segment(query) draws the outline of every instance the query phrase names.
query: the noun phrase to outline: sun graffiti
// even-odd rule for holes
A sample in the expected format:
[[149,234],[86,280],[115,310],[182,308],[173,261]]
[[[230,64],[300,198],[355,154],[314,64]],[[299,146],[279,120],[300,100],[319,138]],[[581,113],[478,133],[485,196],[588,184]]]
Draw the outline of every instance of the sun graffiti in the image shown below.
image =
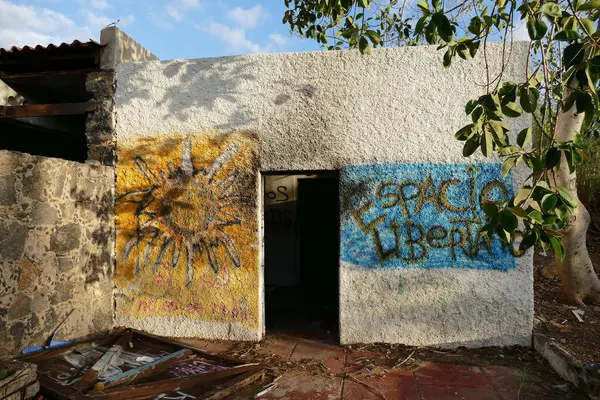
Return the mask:
[[134,158],[135,166],[145,180],[143,187],[128,192],[118,197],[118,203],[135,203],[136,230],[134,234],[125,241],[120,257],[125,261],[136,253],[134,273],[138,274],[142,269],[151,266],[156,273],[161,266],[169,266],[174,269],[185,264],[186,283],[189,287],[194,279],[194,269],[195,261],[204,260],[216,275],[223,268],[227,266],[242,268],[239,252],[233,240],[226,231],[225,227],[242,224],[241,207],[251,203],[252,199],[248,196],[241,194],[237,182],[240,178],[239,172],[224,173],[227,165],[239,150],[239,146],[234,143],[219,155],[209,166],[202,168],[194,165],[191,138],[186,138],[183,143],[181,159],[177,166],[170,163],[162,170],[157,171],[150,168],[144,157],[139,155]]

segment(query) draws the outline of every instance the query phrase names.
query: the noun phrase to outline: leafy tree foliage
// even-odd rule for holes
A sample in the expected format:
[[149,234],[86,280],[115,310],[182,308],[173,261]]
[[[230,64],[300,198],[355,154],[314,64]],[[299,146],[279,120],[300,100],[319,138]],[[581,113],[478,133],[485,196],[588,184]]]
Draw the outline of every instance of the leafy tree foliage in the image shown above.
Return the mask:
[[[565,258],[565,249],[561,240],[564,231],[573,223],[578,200],[573,188],[557,179],[557,169],[566,168],[574,177],[577,167],[589,158],[581,137],[598,120],[600,105],[597,87],[600,76],[600,31],[596,29],[600,14],[600,0],[523,1],[511,0],[485,1],[479,0],[465,1],[421,0],[413,7],[410,2],[395,0],[380,2],[369,0],[284,0],[287,8],[282,22],[300,35],[315,40],[331,50],[358,48],[362,54],[370,54],[372,47],[426,44],[434,44],[444,51],[443,64],[447,69],[458,58],[467,60],[482,52],[486,62],[487,71],[486,94],[465,104],[465,111],[472,121],[456,133],[456,139],[464,142],[463,155],[467,157],[480,150],[486,158],[495,154],[503,159],[502,173],[506,175],[516,166],[524,163],[531,172],[526,182],[511,200],[503,204],[489,202],[483,206],[488,219],[481,232],[490,236],[496,234],[505,242],[513,242],[517,235],[518,220],[522,220],[524,228],[519,246],[522,251],[538,243],[546,249],[552,247],[560,259]],[[515,29],[525,27],[530,40],[530,55],[522,82],[503,82],[504,59],[501,72],[493,77],[487,62],[486,48],[488,41],[502,41],[507,60]],[[536,131],[540,132],[542,138],[532,145],[532,128],[524,129],[516,135],[516,141],[510,140],[507,120],[518,117],[530,113]],[[558,116],[569,111],[585,117],[582,126],[565,140],[558,133]]]

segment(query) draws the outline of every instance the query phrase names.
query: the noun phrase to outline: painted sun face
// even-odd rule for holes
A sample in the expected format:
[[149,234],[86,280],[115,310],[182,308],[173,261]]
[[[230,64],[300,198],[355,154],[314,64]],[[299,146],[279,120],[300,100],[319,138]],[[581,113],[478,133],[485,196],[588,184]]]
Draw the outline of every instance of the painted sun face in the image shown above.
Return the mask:
[[116,200],[121,203],[136,203],[135,213],[137,226],[135,233],[125,242],[121,256],[126,261],[136,250],[135,270],[136,275],[143,267],[152,266],[156,272],[162,266],[170,266],[174,268],[181,264],[185,265],[187,286],[191,284],[194,278],[194,260],[204,259],[216,275],[223,266],[241,267],[240,257],[234,242],[223,228],[243,223],[240,207],[251,202],[251,198],[239,194],[235,184],[239,177],[235,173],[218,179],[217,177],[238,151],[238,146],[234,143],[217,157],[208,168],[196,168],[192,159],[191,140],[188,138],[184,141],[180,166],[175,166],[170,163],[165,171],[153,171],[141,155],[135,158],[135,165],[145,179],[146,188],[125,193]]

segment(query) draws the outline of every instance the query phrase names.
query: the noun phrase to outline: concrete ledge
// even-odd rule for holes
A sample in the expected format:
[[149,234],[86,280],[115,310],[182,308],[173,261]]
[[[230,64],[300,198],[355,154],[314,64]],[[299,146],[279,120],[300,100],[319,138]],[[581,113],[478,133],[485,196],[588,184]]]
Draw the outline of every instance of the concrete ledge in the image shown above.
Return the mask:
[[[594,385],[589,384],[597,380],[589,376],[588,372],[580,361],[575,358],[545,335],[538,333],[534,334],[533,342],[535,350],[548,361],[552,368],[564,379],[570,382],[580,389],[581,389],[592,395],[594,391],[597,391],[598,386],[596,381]],[[592,390],[594,388],[597,390]]]

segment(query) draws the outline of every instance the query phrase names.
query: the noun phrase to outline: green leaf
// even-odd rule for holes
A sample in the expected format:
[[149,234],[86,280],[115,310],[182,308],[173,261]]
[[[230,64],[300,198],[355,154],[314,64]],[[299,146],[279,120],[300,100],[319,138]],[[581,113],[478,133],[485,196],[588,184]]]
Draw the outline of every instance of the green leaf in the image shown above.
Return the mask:
[[582,25],[584,32],[585,32],[589,35],[591,35],[596,31],[594,23],[590,19],[584,18],[580,18],[580,24]]
[[592,11],[592,10],[600,8],[600,0],[588,0],[586,1],[581,3],[577,5],[576,10],[579,11]]
[[569,211],[569,207],[568,207],[565,205],[561,205],[555,209],[556,215],[562,220],[566,220],[567,216],[568,218]]
[[469,32],[477,36],[481,33],[482,29],[482,22],[481,18],[477,17],[475,17],[471,19],[471,20],[468,27]]
[[528,218],[528,214],[527,213],[523,208],[519,207],[511,207],[510,210],[517,216],[525,219]]
[[474,109],[471,115],[472,119],[473,122],[476,123],[481,119],[484,113],[484,110],[482,106],[481,105],[477,105]]
[[451,42],[453,34],[453,30],[449,20],[446,16],[442,14],[440,18],[440,21],[438,25],[438,33],[443,40],[447,42]]
[[486,157],[492,156],[491,155],[493,151],[493,138],[491,134],[488,129],[484,129],[484,134],[482,137],[481,148],[482,154]]
[[452,53],[450,49],[448,49],[445,53],[443,57],[443,65],[446,69],[447,68],[451,65],[452,61]]
[[600,8],[600,0],[587,0],[589,1],[581,2],[574,8],[578,11],[590,11],[596,8]]
[[564,260],[565,252],[564,247],[562,243],[557,237],[553,235],[549,235],[550,244],[551,244],[556,254],[559,258],[560,260]]
[[465,111],[466,115],[470,115],[478,104],[479,103],[475,100],[471,100],[466,104],[465,108]]
[[561,156],[561,152],[556,147],[552,147],[547,151],[545,159],[546,163],[545,165],[547,169],[551,169],[557,166],[560,162]]
[[533,113],[538,107],[539,92],[536,88],[532,87],[523,87],[520,92],[520,103],[523,110],[529,113]]
[[564,30],[559,32],[554,36],[552,40],[557,41],[570,41],[578,39],[582,38],[581,37],[577,31],[570,29],[566,29]]
[[507,176],[508,174],[515,164],[516,160],[516,157],[508,157],[503,163],[501,169],[503,176]]
[[532,132],[531,128],[526,128],[522,130],[521,131],[517,137],[517,143],[520,147],[524,147],[527,145],[531,138]]
[[585,112],[588,108],[588,107],[592,105],[592,100],[588,92],[577,92],[575,103],[576,105],[576,110],[578,114],[581,114]]
[[534,246],[537,241],[537,237],[536,232],[535,230],[528,230],[524,235],[522,240],[519,246],[519,250],[523,251],[533,246]]
[[503,209],[498,215],[498,220],[501,227],[507,232],[512,233],[516,230],[518,224],[518,220],[516,216],[508,209]]
[[532,211],[529,213],[529,217],[534,221],[540,224],[543,223],[543,215],[538,211]]
[[422,0],[421,0],[417,3],[417,7],[419,7],[424,14],[429,14],[430,11],[428,3]]
[[518,104],[513,102],[510,102],[502,106],[501,109],[504,114],[509,117],[514,118],[518,117],[522,115],[523,109]]
[[558,18],[562,16],[562,13],[560,8],[557,3],[547,2],[549,3],[545,3],[540,7],[539,11],[550,17],[554,17]]
[[564,203],[574,208],[577,207],[577,203],[573,198],[570,192],[565,188],[561,186],[556,186],[555,190],[557,190],[559,196]]
[[489,218],[493,218],[497,216],[498,212],[498,208],[497,205],[492,202],[488,201],[487,201],[483,204],[482,208],[484,212]]
[[514,198],[514,204],[519,205],[528,197],[532,190],[533,189],[525,187],[520,189],[517,193]]
[[542,39],[545,35],[548,29],[547,25],[543,21],[540,17],[532,19],[527,22],[527,28],[530,39],[533,41]]
[[464,43],[462,43],[457,46],[456,50],[458,54],[462,59],[467,60],[470,56],[470,50],[466,44]]
[[556,205],[558,201],[558,198],[553,194],[548,194],[543,197],[543,198],[541,202],[541,206],[543,211],[547,212],[553,209]]
[[465,142],[465,144],[463,148],[463,155],[464,157],[468,157],[474,153],[477,149],[479,146],[479,137],[477,136],[473,136]]
[[472,133],[474,128],[474,124],[469,124],[467,125],[456,132],[455,137],[458,140],[462,141],[467,140]]
[[370,53],[370,46],[368,40],[365,38],[367,37],[361,37],[359,41],[359,49],[362,54],[365,54],[369,55]]

